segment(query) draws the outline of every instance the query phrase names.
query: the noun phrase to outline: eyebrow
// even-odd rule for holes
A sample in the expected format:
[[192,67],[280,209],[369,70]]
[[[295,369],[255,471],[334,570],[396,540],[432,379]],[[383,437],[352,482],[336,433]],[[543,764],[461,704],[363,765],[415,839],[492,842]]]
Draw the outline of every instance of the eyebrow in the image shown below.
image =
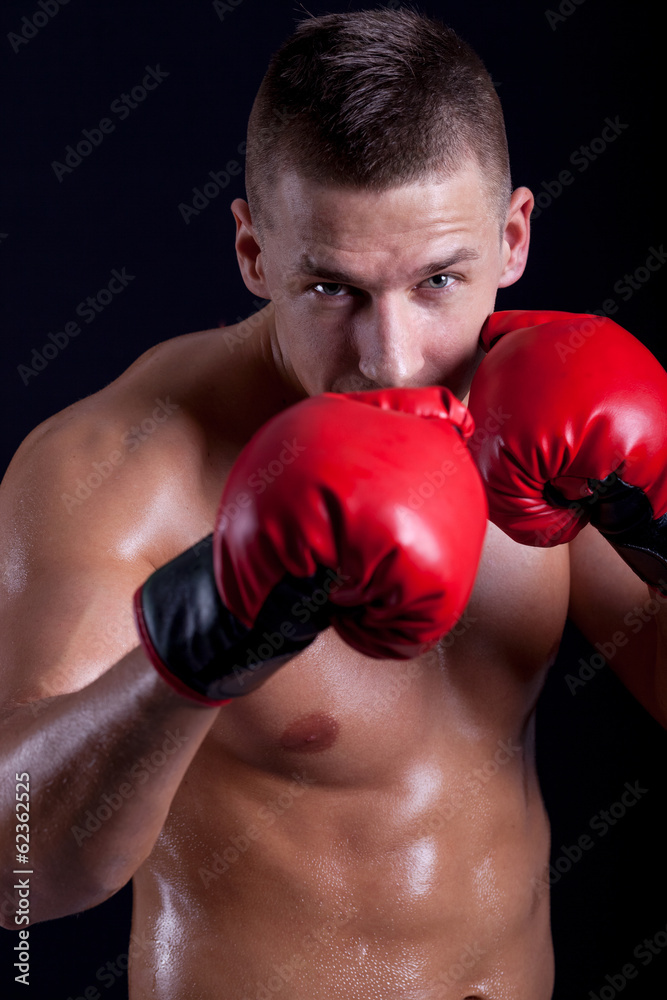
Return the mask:
[[[364,283],[363,279],[348,272],[319,265],[313,256],[306,251],[300,256],[299,267],[300,273],[319,277],[331,282],[356,286]],[[430,263],[420,269],[411,276],[415,280],[423,279],[446,270],[459,263],[481,259],[481,254],[474,249],[462,247],[455,250],[447,257]]]

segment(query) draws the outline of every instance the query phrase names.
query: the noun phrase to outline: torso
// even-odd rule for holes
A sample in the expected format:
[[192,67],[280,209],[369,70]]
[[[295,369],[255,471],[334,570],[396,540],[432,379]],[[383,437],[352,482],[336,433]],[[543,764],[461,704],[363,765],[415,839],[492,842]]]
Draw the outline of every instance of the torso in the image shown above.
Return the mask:
[[[372,660],[349,649],[331,629],[252,694],[224,706],[181,785],[152,854],[135,875],[130,1000],[260,1000],[276,996],[294,1000],[342,998],[548,1000],[554,987],[548,894],[543,876],[549,853],[548,824],[537,781],[534,756],[534,708],[546,672],[555,654],[566,616],[569,580],[566,546],[542,550],[519,546],[490,524],[473,597],[455,632],[428,654],[408,662]],[[251,350],[243,364],[231,354],[222,392],[207,383],[207,350],[220,359],[220,330],[198,335],[196,360],[190,343],[187,367],[175,344],[131,376],[137,386],[146,378],[146,399],[168,394],[178,402],[183,431],[168,440],[190,443],[189,503],[163,523],[153,559],[159,565],[210,531],[226,473],[249,435],[287,402],[254,381]],[[175,443],[165,464],[170,476],[183,464]],[[216,432],[226,413],[230,419],[223,439]]]

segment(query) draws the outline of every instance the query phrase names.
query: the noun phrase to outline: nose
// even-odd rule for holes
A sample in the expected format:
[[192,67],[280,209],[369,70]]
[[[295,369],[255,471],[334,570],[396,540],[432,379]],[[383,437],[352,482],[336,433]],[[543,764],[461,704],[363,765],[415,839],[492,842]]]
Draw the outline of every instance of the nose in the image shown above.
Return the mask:
[[398,302],[376,300],[355,318],[355,341],[359,359],[358,366],[362,375],[379,387],[398,387],[409,384],[418,375],[425,363],[422,353],[419,330],[415,328],[414,317],[409,317]]

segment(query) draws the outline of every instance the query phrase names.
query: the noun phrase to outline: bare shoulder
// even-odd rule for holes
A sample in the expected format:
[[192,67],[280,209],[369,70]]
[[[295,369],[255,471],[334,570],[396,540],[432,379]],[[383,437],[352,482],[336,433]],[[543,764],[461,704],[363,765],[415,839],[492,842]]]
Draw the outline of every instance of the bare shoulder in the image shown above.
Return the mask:
[[0,487],[0,681],[3,702],[10,705],[83,687],[137,645],[132,613],[132,594],[156,565],[160,565],[208,533],[212,526],[211,495],[207,488],[206,465],[213,461],[209,444],[212,429],[206,425],[206,369],[210,376],[213,330],[161,343],[141,356],[127,371],[99,392],[72,405],[35,428],[18,449]]
[[185,337],[154,346],[109,385],[94,394],[71,405],[43,422],[26,437],[10,464],[0,490],[0,503],[11,520],[35,527],[50,520],[57,522],[65,538],[78,534],[90,521],[103,525],[109,534],[122,534],[124,522],[134,524],[136,541],[135,554],[148,554],[146,534],[136,535],[142,499],[156,501],[155,493],[168,482],[175,486],[198,462],[205,434],[191,403],[194,364],[184,365],[183,357],[189,350],[197,356],[196,340],[206,343],[206,334],[193,334],[194,343]]

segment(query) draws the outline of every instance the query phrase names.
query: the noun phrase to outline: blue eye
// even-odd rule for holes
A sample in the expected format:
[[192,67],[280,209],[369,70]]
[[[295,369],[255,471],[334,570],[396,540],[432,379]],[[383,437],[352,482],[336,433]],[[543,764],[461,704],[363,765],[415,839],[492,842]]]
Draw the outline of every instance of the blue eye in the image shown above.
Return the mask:
[[439,274],[440,275],[435,275],[428,279],[427,282],[432,289],[441,289],[449,287],[449,282],[454,280],[451,275]]
[[325,282],[323,283],[319,283],[313,286],[314,290],[320,292],[326,296],[334,297],[342,291],[345,287],[341,283]]

